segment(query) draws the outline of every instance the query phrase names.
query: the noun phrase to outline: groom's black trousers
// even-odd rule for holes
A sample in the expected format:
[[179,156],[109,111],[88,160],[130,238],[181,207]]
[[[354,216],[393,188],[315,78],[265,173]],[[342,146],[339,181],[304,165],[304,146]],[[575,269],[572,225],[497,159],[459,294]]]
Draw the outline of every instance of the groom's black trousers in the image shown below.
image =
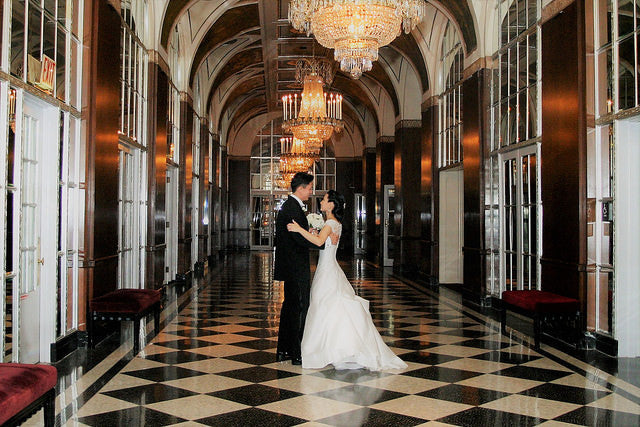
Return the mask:
[[277,352],[287,352],[292,357],[297,358],[301,356],[301,344],[307,312],[309,307],[310,295],[310,287],[309,278],[301,279],[285,280],[284,285],[284,301],[281,310],[278,339]]

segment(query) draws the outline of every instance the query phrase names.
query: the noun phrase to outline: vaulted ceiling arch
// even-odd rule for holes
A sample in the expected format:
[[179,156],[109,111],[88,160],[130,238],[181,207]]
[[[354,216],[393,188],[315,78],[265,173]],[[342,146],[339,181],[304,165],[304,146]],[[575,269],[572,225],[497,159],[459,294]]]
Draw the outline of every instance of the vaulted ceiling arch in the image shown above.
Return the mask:
[[[180,75],[186,76],[179,90],[192,90],[199,86],[199,95],[192,98],[202,100],[197,111],[207,111],[213,128],[225,135],[235,134],[232,130],[261,115],[280,114],[279,100],[283,94],[302,90],[294,81],[295,63],[297,59],[314,55],[332,59],[333,51],[322,47],[311,37],[295,32],[287,22],[288,0],[157,0],[156,5],[163,4],[162,25],[157,25],[159,44],[166,49],[170,42],[171,31],[178,27],[181,39],[180,66],[185,66]],[[387,47],[380,49],[380,60],[357,82],[338,72],[332,87],[344,95],[350,121],[358,124],[363,141],[370,142],[374,133],[379,136],[393,133],[395,120],[421,118],[420,106],[425,96],[432,91],[437,72],[437,51],[433,44],[439,37],[439,28],[449,20],[455,21],[464,40],[465,52],[473,51],[477,45],[477,28],[473,5],[475,0],[427,0],[430,4],[425,22],[410,34],[402,34]],[[197,75],[198,85],[193,84]]]

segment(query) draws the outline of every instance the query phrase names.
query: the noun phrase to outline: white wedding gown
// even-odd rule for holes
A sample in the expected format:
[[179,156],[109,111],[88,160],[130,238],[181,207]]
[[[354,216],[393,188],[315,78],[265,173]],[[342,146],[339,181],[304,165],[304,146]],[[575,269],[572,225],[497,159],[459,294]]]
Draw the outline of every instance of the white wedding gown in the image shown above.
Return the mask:
[[[325,249],[320,251],[317,267],[311,287],[310,305],[307,316],[301,346],[303,368],[317,369],[333,364],[336,369],[352,369],[367,368],[374,371],[389,369],[402,369],[408,366],[391,351],[383,341],[371,318],[368,301],[356,295],[353,288],[336,260],[337,245],[333,245],[329,237],[325,244]],[[342,225],[334,220],[328,220],[325,224],[330,226],[336,234],[341,235]]]

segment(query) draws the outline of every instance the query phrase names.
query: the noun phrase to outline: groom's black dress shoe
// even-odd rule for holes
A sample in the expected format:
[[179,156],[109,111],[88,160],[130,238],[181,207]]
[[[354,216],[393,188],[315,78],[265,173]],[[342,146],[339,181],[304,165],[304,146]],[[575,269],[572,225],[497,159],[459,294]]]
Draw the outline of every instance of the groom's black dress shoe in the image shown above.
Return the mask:
[[302,361],[301,357],[296,357],[292,359],[292,365],[302,365]]
[[292,359],[292,356],[287,352],[277,352],[276,356],[276,360],[277,362],[281,362]]

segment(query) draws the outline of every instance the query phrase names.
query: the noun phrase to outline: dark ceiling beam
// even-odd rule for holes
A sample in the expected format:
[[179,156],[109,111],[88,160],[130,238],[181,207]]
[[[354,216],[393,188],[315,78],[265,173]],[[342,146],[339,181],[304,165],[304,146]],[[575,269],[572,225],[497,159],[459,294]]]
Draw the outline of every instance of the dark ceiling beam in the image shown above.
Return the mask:
[[[222,99],[226,98],[226,94],[232,92],[235,88],[235,86],[240,86],[246,81],[259,77],[260,77],[264,83],[263,74],[263,70],[254,70],[248,70],[242,71],[243,75],[237,79],[233,86],[228,89],[224,94],[219,94],[218,100],[214,99],[214,95],[215,97],[219,88],[214,88],[212,85],[208,93],[206,107],[207,105],[207,115],[211,114],[211,110],[214,102],[218,102],[221,98]],[[220,83],[224,85],[224,82]],[[222,112],[219,114],[222,115]]]
[[220,117],[223,117],[229,109],[234,107],[234,101],[246,96],[248,100],[252,95],[259,96],[265,94],[265,82],[262,75],[257,75],[243,81],[234,88],[228,97],[223,107],[220,111]]
[[474,17],[469,5],[470,0],[429,0],[429,2],[436,4],[448,11],[457,23],[462,33],[461,36],[466,48],[465,50],[467,55],[474,51],[477,47],[477,41],[475,23]]
[[411,61],[418,73],[420,80],[423,92],[426,92],[429,88],[428,71],[427,73],[426,63],[418,45],[416,41],[412,35],[403,33],[398,37],[389,45]]
[[377,108],[370,99],[368,95],[363,88],[361,88],[357,82],[352,79],[341,74],[337,74],[334,80],[333,87],[339,90],[348,101],[355,107],[362,106],[367,109],[374,119],[376,124],[376,130],[378,131],[380,127],[378,120]]
[[218,72],[212,85],[214,90],[222,84],[227,79],[243,70],[263,63],[262,49],[259,47],[255,47],[240,51],[234,55],[232,57]]
[[170,34],[183,10],[187,7],[191,0],[172,0],[168,2],[167,7],[166,7],[163,19],[161,33],[161,44],[166,51],[168,47]]
[[[257,92],[235,100],[226,110],[232,109],[232,116],[229,122],[229,126],[227,131],[227,135],[230,133],[231,129],[240,129],[251,119],[259,115],[267,113],[266,105],[264,102],[264,92]],[[218,129],[219,132],[222,129]]]
[[259,0],[260,24],[262,28],[262,49],[264,61],[265,73],[266,95],[266,102],[268,111],[274,111],[278,108],[277,87],[278,78],[277,69],[278,52],[277,47],[277,27],[276,22],[278,18],[277,2],[273,0]]
[[213,49],[226,41],[234,38],[250,29],[260,27],[260,20],[258,6],[257,4],[250,4],[229,9],[223,13],[217,21],[212,24],[195,53],[191,66],[189,77],[189,86],[192,86],[195,75],[199,67]]

